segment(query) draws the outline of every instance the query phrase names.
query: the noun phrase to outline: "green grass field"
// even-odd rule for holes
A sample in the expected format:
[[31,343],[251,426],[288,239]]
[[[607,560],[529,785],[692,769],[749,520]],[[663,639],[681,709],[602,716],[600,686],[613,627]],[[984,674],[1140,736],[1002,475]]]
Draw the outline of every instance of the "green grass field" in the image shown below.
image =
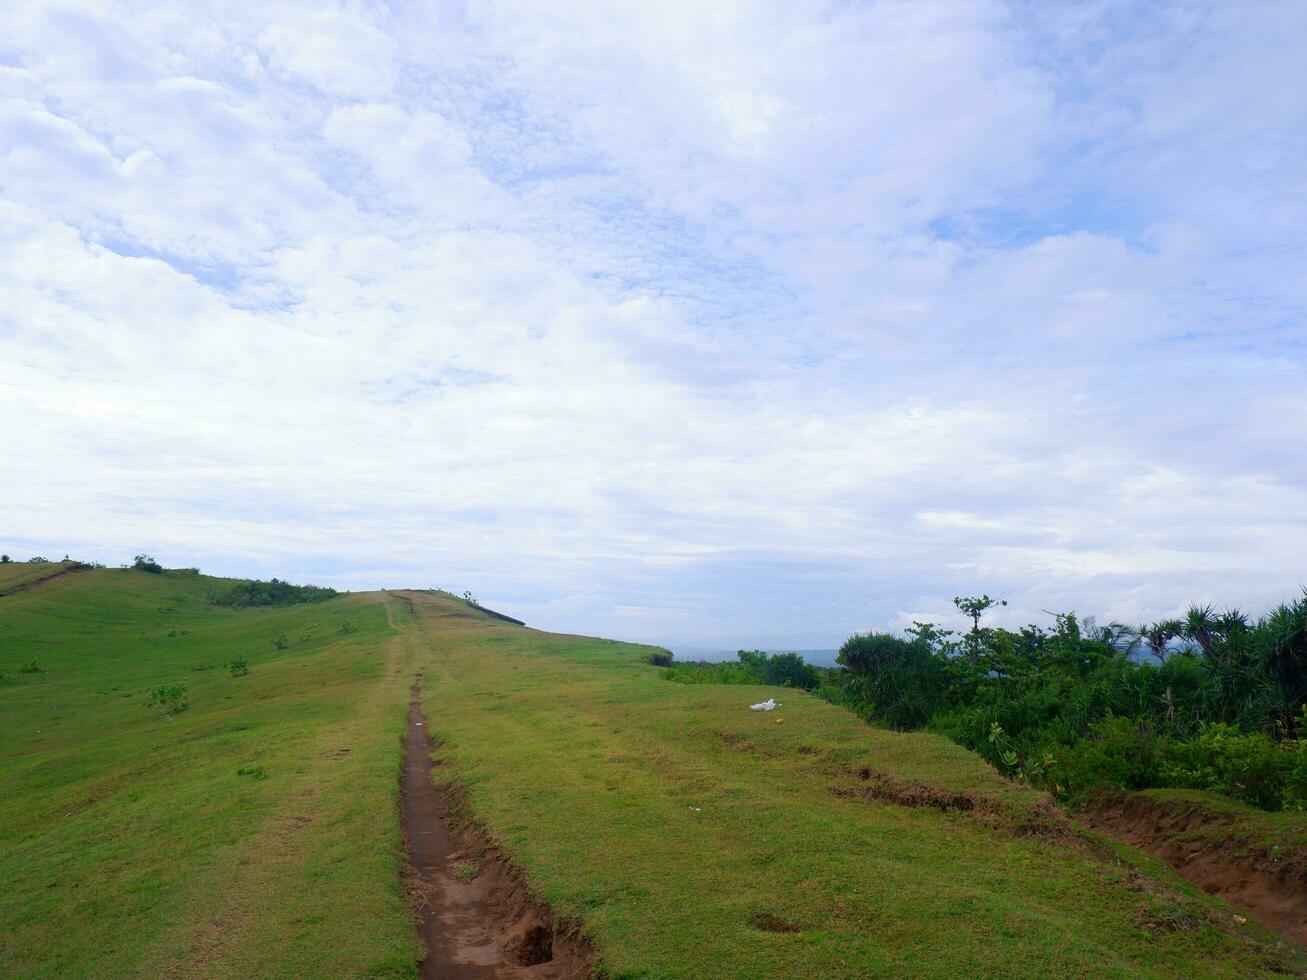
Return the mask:
[[[192,575],[96,571],[77,573],[0,601],[0,744],[0,963],[5,976],[409,976],[418,950],[397,876],[401,842],[394,806],[407,688],[412,673],[378,596],[346,597],[324,605],[235,612],[206,604],[203,593],[223,583]],[[189,709],[168,719],[146,705],[149,688],[176,682],[188,684]],[[239,655],[249,659],[249,675],[235,678],[224,665]],[[33,659],[43,672],[22,675],[17,669]],[[282,633],[290,645],[279,651],[272,641]]]
[[[0,881],[0,973],[6,976],[413,977],[420,949],[400,884],[402,853],[396,798],[408,689],[417,673],[442,772],[464,786],[469,811],[524,868],[537,892],[594,939],[601,969],[623,977],[1094,976],[1251,976],[1303,971],[1302,954],[1186,886],[1155,862],[1058,832],[1044,796],[1003,780],[976,757],[940,738],[875,731],[837,707],[791,690],[670,684],[645,662],[648,647],[543,633],[493,621],[443,594],[361,593],[301,607],[231,610],[206,603],[204,593],[227,584],[196,575],[97,570],[68,575],[0,600]],[[182,682],[189,708],[169,718],[145,704],[153,687]],[[869,788],[890,785],[908,802],[967,800],[972,812],[906,805]],[[771,694],[784,704],[778,713],[751,713],[746,706]],[[245,656],[250,674],[234,677],[225,664]]]
[[0,596],[24,588],[67,571],[76,563],[70,562],[4,563],[0,564]]

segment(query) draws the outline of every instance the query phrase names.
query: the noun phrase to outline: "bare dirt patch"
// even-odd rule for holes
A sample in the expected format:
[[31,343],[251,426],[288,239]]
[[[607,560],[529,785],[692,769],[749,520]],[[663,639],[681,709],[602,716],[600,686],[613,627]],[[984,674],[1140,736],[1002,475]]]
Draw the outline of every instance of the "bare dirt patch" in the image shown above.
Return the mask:
[[774,933],[793,933],[801,931],[800,926],[770,911],[760,911],[750,916],[750,922],[757,930]]
[[1229,815],[1190,802],[1167,800],[1132,794],[1112,794],[1101,797],[1095,806],[1080,816],[1092,828],[1153,853],[1168,862],[1177,872],[1206,891],[1257,918],[1276,931],[1299,944],[1307,945],[1307,855],[1277,853],[1269,842],[1248,839],[1238,834]]
[[868,767],[844,770],[844,779],[830,787],[830,792],[843,798],[861,798],[871,803],[916,808],[930,808],[945,813],[968,814],[984,824],[1006,832],[1024,836],[1038,836],[1053,839],[1065,839],[1072,835],[1065,817],[1052,803],[1015,807],[993,798],[946,790],[920,783],[905,781]]
[[591,975],[592,950],[571,925],[558,922],[548,907],[531,896],[524,876],[473,824],[454,820],[458,799],[452,788],[438,787],[433,778],[430,739],[418,699],[419,682],[414,684],[405,740],[402,803],[402,818],[410,866],[405,878],[428,954],[421,966],[423,978],[446,980],[473,978],[536,978],[540,980],[570,980]]

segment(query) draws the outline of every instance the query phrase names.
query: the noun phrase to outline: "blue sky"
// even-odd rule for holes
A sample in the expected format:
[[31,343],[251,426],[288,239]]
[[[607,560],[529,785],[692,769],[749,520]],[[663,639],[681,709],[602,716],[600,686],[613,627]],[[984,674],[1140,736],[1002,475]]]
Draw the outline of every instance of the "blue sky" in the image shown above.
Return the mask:
[[539,626],[692,647],[830,647],[853,631],[950,618],[953,594],[1004,594],[1010,624],[1068,609],[1136,622],[1203,600],[1262,609],[1307,581],[1307,8],[1300,3],[941,3],[464,3],[16,4],[0,42],[0,417],[4,550],[122,561],[144,549],[169,564],[362,588],[435,585],[474,592]]

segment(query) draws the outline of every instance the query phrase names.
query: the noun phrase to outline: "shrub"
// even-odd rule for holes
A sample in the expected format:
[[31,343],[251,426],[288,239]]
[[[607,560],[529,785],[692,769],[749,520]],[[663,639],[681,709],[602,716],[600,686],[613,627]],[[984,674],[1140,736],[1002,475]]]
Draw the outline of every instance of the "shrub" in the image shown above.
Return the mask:
[[1216,723],[1205,726],[1195,740],[1169,742],[1159,771],[1162,785],[1216,791],[1268,810],[1278,810],[1284,806],[1287,790],[1291,800],[1297,799],[1300,790],[1307,790],[1307,784],[1293,785],[1302,775],[1299,767],[1301,747],[1295,739],[1278,745],[1266,735],[1259,733],[1244,734],[1226,724]]
[[165,719],[186,710],[190,707],[187,700],[188,686],[182,683],[174,683],[160,686],[152,690],[147,704],[149,708],[162,707]]
[[657,650],[649,654],[648,659],[649,663],[657,667],[668,667],[672,666],[674,660],[674,656],[670,651],[664,650]]
[[872,632],[851,637],[840,649],[837,660],[855,676],[844,679],[847,693],[864,701],[871,715],[900,730],[922,727],[940,707],[943,661],[932,652],[928,643],[920,639],[910,641],[891,635]]
[[242,656],[234,659],[227,665],[230,673],[232,677],[239,677],[248,675],[249,671],[248,661],[246,657]]
[[265,770],[261,767],[243,767],[236,770],[236,776],[246,776],[252,778],[257,781],[261,781],[267,778]]
[[7,554],[0,554],[0,564],[4,564],[11,563],[12,561],[11,557]]
[[761,651],[742,651],[737,652],[737,661],[678,663],[671,662],[669,653],[668,669],[664,676],[676,682],[694,684],[723,684],[787,686],[812,690],[821,683],[821,672],[805,662],[795,652],[769,655]]
[[351,622],[346,620],[341,622],[338,628],[338,631],[343,634],[350,634],[355,631],[355,627]]
[[1089,737],[1060,750],[1055,777],[1058,785],[1072,796],[1079,796],[1104,788],[1141,789],[1159,785],[1159,772],[1165,743],[1147,728],[1128,718],[1111,717],[1095,725]]
[[773,685],[800,688],[807,690],[815,689],[820,683],[820,673],[797,654],[792,652],[769,655],[762,651],[742,651],[737,652],[738,660],[753,670],[763,683]]
[[296,605],[324,601],[339,595],[335,589],[310,585],[299,586],[275,579],[266,582],[257,580],[239,584],[222,594],[208,593],[209,602],[234,608]]
[[42,668],[40,668],[37,661],[34,660],[24,664],[20,667],[20,673],[29,674],[44,672]]
[[665,678],[679,683],[696,684],[755,685],[763,683],[757,674],[741,663],[732,661],[718,662],[701,662],[690,662],[674,663],[662,674]]
[[272,643],[276,649],[281,650],[288,648],[290,642],[288,638],[283,632],[273,638]]
[[38,563],[49,563],[49,559],[43,556],[33,556],[26,561],[29,563],[35,564]]
[[147,572],[153,574],[162,574],[164,570],[162,566],[151,556],[143,554],[135,555],[132,569]]

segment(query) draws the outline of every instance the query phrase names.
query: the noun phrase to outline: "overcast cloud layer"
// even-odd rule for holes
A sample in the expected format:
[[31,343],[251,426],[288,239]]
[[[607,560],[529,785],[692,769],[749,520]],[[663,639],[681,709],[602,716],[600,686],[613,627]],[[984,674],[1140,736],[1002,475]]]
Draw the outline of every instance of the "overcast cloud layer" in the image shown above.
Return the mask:
[[686,646],[833,646],[851,631],[947,617],[955,593],[1005,594],[1010,624],[1069,608],[1134,622],[1203,599],[1261,609],[1307,581],[1307,5],[1299,3],[712,2],[65,4],[43,0],[8,6],[0,46],[0,500],[4,551],[124,561],[144,550],[168,564],[361,588],[437,585],[474,593],[538,626]]

